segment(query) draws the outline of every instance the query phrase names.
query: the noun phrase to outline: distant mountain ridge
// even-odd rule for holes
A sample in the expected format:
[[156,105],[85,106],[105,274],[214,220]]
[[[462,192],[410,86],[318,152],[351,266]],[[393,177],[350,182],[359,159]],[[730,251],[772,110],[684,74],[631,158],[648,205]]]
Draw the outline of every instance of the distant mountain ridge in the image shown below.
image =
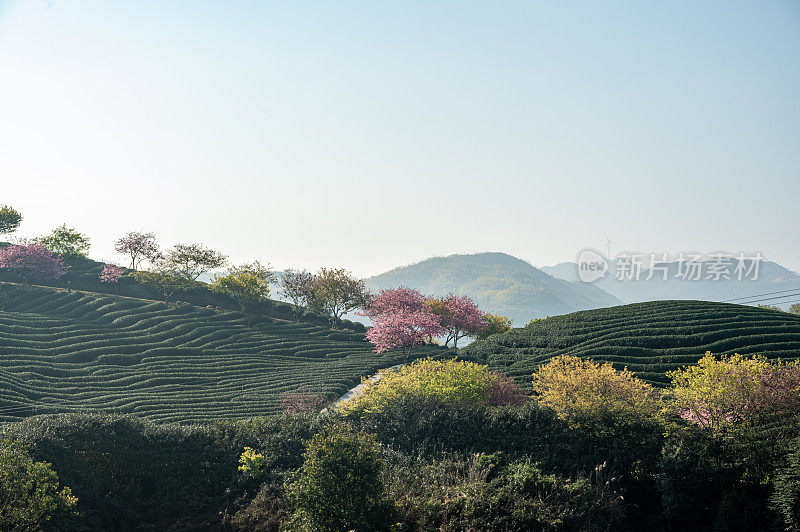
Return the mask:
[[[800,300],[800,296],[779,297],[773,292],[783,292],[791,294],[791,290],[800,291],[800,274],[771,261],[764,261],[759,264],[758,277],[754,280],[744,276],[742,280],[732,279],[711,280],[703,278],[699,280],[682,280],[677,278],[678,262],[672,262],[667,265],[667,277],[664,281],[662,272],[655,272],[651,279],[647,280],[650,271],[643,268],[639,280],[624,281],[615,279],[611,274],[591,284],[627,303],[661,300],[687,300],[726,301],[764,294],[768,294],[761,303],[786,307],[793,300]],[[578,282],[578,264],[571,262],[564,262],[554,266],[542,267],[541,270],[556,278],[569,281]]]
[[504,315],[513,320],[517,326],[525,325],[530,319],[622,304],[620,300],[597,287],[583,283],[576,283],[554,278],[525,261],[497,251],[476,254],[433,257],[411,265],[399,267],[364,280],[370,290],[406,286],[434,296],[441,296],[453,293],[470,296],[485,311]]

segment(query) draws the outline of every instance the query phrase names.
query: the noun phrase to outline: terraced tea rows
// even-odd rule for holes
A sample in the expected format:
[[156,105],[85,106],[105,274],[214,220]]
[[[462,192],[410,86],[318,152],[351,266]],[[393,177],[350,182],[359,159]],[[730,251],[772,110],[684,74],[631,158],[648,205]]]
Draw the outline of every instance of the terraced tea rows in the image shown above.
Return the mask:
[[800,354],[800,317],[783,312],[738,305],[693,301],[657,301],[586,311],[548,318],[468,346],[463,353],[488,363],[492,368],[506,371],[526,384],[538,365],[557,355],[573,355],[611,362],[618,368],[626,366],[644,379],[656,385],[667,383],[665,372],[696,362],[708,350],[716,354],[762,354],[771,358],[796,359]]
[[277,411],[281,393],[305,385],[321,393],[337,396],[359,382],[360,377],[400,362],[402,357],[395,353],[376,355],[361,334],[331,330],[306,323],[297,324],[275,320],[247,329],[238,313],[191,306],[169,306],[159,302],[36,287],[25,290],[16,285],[0,284],[0,420],[10,420],[41,413],[84,411],[105,411],[135,414],[152,420],[189,422],[216,418],[243,418]]

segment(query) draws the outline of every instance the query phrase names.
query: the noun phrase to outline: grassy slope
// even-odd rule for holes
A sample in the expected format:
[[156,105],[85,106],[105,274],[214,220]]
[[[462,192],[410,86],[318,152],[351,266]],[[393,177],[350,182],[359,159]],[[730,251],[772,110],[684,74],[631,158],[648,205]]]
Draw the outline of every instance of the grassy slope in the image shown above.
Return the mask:
[[464,354],[489,363],[492,368],[505,371],[524,382],[529,382],[531,374],[539,364],[556,355],[574,355],[612,362],[618,369],[625,366],[653,384],[666,383],[665,372],[696,362],[708,349],[716,354],[740,353],[794,359],[800,356],[800,316],[739,305],[694,301],[657,301],[580,312],[550,318],[473,344],[464,349]]
[[81,411],[104,411],[135,414],[152,420],[184,422],[215,418],[240,418],[273,412],[278,408],[280,394],[304,384],[321,393],[337,396],[359,382],[360,377],[402,361],[399,354],[375,355],[360,333],[331,330],[307,323],[296,324],[268,318],[251,330],[242,325],[241,314],[186,305],[168,306],[160,302],[38,287],[25,290],[16,285],[0,283],[0,421],[42,413]]

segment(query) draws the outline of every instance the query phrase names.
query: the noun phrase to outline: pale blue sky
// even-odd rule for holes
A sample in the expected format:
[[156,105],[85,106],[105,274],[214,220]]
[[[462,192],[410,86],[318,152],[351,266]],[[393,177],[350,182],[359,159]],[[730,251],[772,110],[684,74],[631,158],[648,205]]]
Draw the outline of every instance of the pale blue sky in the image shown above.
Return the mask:
[[739,2],[325,2],[0,0],[0,202],[14,205],[26,215],[21,234],[35,236],[65,222],[92,236],[94,258],[114,259],[113,238],[131,229],[155,230],[164,244],[201,241],[240,260],[264,259],[279,267],[342,265],[364,276],[430,256],[457,252],[504,251],[542,265],[573,259],[584,246],[601,248],[607,235],[618,249],[649,251],[755,251],[800,270],[798,228],[800,189],[800,1]]

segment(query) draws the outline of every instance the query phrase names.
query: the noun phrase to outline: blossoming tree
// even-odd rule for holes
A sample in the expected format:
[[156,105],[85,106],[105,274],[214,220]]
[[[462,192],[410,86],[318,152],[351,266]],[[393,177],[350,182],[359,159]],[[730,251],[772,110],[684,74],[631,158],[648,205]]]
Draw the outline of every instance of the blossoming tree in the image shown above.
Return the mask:
[[393,348],[399,348],[405,351],[439,336],[446,336],[445,346],[452,340],[456,348],[458,339],[468,336],[474,336],[486,328],[488,324],[486,316],[469,297],[452,295],[439,299],[427,297],[418,291],[405,287],[393,289],[384,289],[374,296],[362,314],[372,318],[374,326],[368,333],[367,338],[378,347],[378,353]]
[[720,431],[739,426],[749,426],[761,419],[787,418],[800,415],[800,366],[796,362],[787,364],[771,361],[762,356],[746,357],[737,354],[716,358],[708,351],[696,365],[668,373],[673,382],[672,408],[685,420],[713,431]]
[[146,233],[138,232],[129,232],[115,242],[115,250],[119,253],[127,255],[131,258],[131,269],[136,270],[144,259],[154,262],[161,256],[156,240],[155,234],[151,232]]
[[57,279],[65,273],[67,267],[61,257],[49,251],[42,244],[34,244],[13,245],[0,249],[0,269],[5,269],[20,280],[31,281],[49,281]]
[[427,298],[418,291],[402,286],[394,289],[386,289],[382,290],[376,295],[372,299],[369,304],[364,310],[363,314],[373,319],[386,315],[404,311],[419,311],[425,309],[425,302]]
[[476,336],[488,326],[487,318],[470,297],[451,294],[443,298],[428,300],[427,305],[434,314],[438,316],[446,335],[445,342],[446,347],[452,339],[453,347],[457,349],[457,343],[460,338]]
[[426,339],[440,335],[442,328],[436,316],[426,309],[417,310],[402,310],[373,317],[374,326],[368,330],[366,336],[369,341],[375,345],[377,354],[391,349],[401,349],[404,353],[408,354],[414,346],[425,344]]
[[119,280],[122,276],[125,270],[121,267],[113,264],[105,264],[103,269],[99,277],[100,281],[107,284],[113,285],[116,293],[118,285]]

